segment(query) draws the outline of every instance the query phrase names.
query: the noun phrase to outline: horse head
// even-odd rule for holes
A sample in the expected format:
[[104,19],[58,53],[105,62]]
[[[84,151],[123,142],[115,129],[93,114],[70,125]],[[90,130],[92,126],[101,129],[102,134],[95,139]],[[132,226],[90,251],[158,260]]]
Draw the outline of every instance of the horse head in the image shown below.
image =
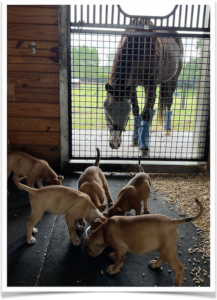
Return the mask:
[[121,90],[113,89],[112,86],[107,83],[105,88],[107,92],[107,96],[104,103],[105,116],[106,118],[107,126],[110,131],[110,133],[109,144],[112,149],[117,149],[120,147],[122,140],[121,136],[122,132],[123,130],[124,132],[128,121],[131,108],[130,93],[130,87],[127,87],[124,91],[123,88]]

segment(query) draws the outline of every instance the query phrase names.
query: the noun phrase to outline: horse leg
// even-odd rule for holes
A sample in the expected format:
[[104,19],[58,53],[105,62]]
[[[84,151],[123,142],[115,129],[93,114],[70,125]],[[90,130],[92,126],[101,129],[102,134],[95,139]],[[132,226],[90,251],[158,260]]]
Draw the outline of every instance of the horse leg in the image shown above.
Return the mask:
[[155,81],[149,81],[149,86],[145,86],[145,106],[141,115],[142,120],[141,123],[141,127],[139,131],[139,149],[141,150],[141,154],[143,157],[149,155],[149,131],[152,120],[156,111],[153,108],[155,102],[156,92],[156,86]]
[[137,147],[139,146],[138,142],[139,138],[139,130],[141,123],[141,116],[139,114],[139,109],[137,95],[136,88],[134,85],[132,88],[131,96],[132,110],[134,117],[134,127],[132,137],[132,143],[129,145],[133,147]]

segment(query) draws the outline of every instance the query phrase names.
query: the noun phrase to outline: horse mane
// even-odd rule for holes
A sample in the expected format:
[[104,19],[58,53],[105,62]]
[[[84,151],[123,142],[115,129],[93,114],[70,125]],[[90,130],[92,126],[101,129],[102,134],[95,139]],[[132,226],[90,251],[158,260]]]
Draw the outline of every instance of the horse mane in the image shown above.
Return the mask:
[[[118,85],[118,89],[123,90],[130,85],[132,78],[133,73],[133,69],[139,63],[138,56],[140,55],[144,55],[144,48],[141,47],[141,43],[144,43],[144,38],[140,40],[138,36],[127,36],[123,34],[119,43],[115,56],[109,78],[109,83],[114,89]],[[145,25],[150,24],[148,25],[155,26],[151,20],[141,19],[132,19],[132,25]],[[128,31],[148,31],[145,29],[125,29]],[[160,32],[155,30],[151,30],[151,32]],[[140,48],[138,47],[140,42]]]

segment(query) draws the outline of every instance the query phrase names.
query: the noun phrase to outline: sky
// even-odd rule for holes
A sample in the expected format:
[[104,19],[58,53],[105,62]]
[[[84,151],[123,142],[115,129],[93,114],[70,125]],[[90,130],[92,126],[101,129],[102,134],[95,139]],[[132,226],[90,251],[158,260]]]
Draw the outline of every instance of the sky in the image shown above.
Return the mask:
[[[91,48],[97,48],[100,59],[100,65],[107,65],[107,61],[109,53],[115,53],[121,36],[113,35],[108,36],[102,35],[84,35],[74,34],[72,40],[72,46],[85,45]],[[175,2],[167,2],[149,1],[147,6],[147,1],[134,0],[132,6],[132,1],[120,1],[118,2],[125,13],[131,15],[154,16],[165,16],[171,13],[175,6]],[[192,57],[196,57],[198,53],[196,49],[197,38],[183,38],[184,54],[184,60],[187,61]],[[81,11],[79,3],[77,6],[77,21],[83,20],[86,24],[87,20],[87,4],[89,4],[89,22],[93,22],[93,6],[92,2],[88,2],[82,1],[83,7],[83,16],[81,16]],[[94,3],[96,5],[95,22],[99,24],[99,14],[100,16],[99,7],[100,3],[98,4],[94,2]],[[197,9],[198,5],[194,5],[194,16],[192,25],[196,27],[196,23]],[[108,23],[112,22],[111,21],[111,7],[113,3],[108,5]],[[187,22],[187,26],[190,26],[191,7],[189,5]],[[201,24],[202,26],[203,5],[201,5],[199,23],[199,28]],[[185,5],[183,5],[182,11],[181,26],[184,26],[184,17]],[[74,4],[71,7],[71,21],[74,22]],[[102,20],[105,20],[105,10],[106,5],[102,5]],[[114,23],[118,22],[117,21],[117,9],[115,4],[114,17]],[[179,7],[176,12],[175,25],[178,25]],[[123,17],[120,18],[120,24],[123,20]],[[126,21],[127,25],[129,22],[129,18]],[[100,28],[94,28],[98,30],[103,30]],[[123,29],[118,29],[118,31],[125,30]],[[107,30],[112,30],[111,28],[107,28]],[[172,17],[170,21],[172,24]],[[85,29],[90,29],[88,28],[82,28]]]

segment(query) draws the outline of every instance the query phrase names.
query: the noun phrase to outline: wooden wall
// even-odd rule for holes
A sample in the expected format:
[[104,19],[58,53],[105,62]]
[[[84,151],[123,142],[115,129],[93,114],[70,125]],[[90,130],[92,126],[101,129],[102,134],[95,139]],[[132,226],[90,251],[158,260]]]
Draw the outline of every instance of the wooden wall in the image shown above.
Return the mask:
[[[15,150],[24,151],[33,156],[47,160],[50,165],[55,168],[60,168],[60,116],[59,93],[59,55],[58,32],[58,5],[39,5],[25,6],[21,5],[19,6],[8,6],[7,17],[7,77],[8,83],[13,83],[15,88],[15,100],[8,100],[8,138],[10,141],[10,146],[9,150]],[[31,54],[31,50],[29,46],[32,42],[36,42],[35,54]]]

